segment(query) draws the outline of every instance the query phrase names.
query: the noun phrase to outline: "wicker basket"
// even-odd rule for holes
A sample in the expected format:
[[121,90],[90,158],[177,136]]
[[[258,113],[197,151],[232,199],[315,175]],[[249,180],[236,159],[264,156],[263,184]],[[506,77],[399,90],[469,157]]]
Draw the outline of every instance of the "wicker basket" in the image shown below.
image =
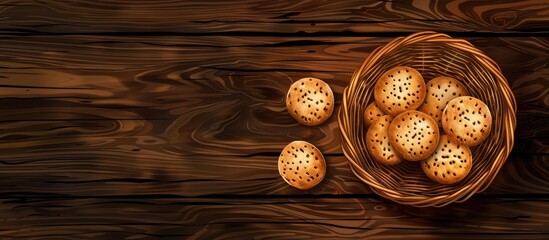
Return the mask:
[[[369,185],[374,192],[381,196],[402,204],[424,207],[432,206],[439,207],[455,202],[463,202],[477,192],[482,191],[488,187],[505,162],[513,146],[516,121],[516,102],[507,82],[496,63],[467,41],[452,38],[447,35],[433,32],[419,32],[406,37],[400,37],[374,50],[354,73],[349,86],[344,90],[342,107],[339,112],[338,120],[342,136],[342,149],[349,162],[352,170],[356,176]],[[441,75],[451,76],[461,81],[468,89],[471,95],[484,101],[489,107],[493,116],[493,124],[489,137],[480,145],[472,148],[473,166],[468,176],[456,184],[445,185],[434,182],[425,176],[418,162],[404,161],[398,165],[386,166],[379,164],[370,157],[366,147],[366,127],[364,123],[363,111],[373,99],[374,84],[384,71],[399,65],[413,67],[421,73],[426,81]]]

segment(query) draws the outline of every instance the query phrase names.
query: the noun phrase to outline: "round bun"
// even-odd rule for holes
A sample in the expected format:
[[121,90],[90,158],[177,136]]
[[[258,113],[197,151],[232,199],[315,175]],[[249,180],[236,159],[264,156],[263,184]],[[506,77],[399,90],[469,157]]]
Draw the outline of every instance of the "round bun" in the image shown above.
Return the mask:
[[287,94],[286,101],[286,107],[291,116],[300,123],[310,126],[318,125],[326,121],[332,114],[334,107],[334,95],[328,84],[321,80],[316,78],[303,78],[292,84]]
[[418,161],[426,158],[434,152],[439,140],[439,130],[435,120],[426,114],[415,110],[400,113],[390,124],[388,133],[390,142],[394,149],[405,159],[411,161]]
[[461,180],[470,172],[472,165],[472,155],[469,147],[452,142],[447,135],[441,135],[438,146],[433,154],[428,158],[421,161],[421,165],[424,172],[430,179],[443,184],[450,184],[455,183]]
[[389,125],[394,118],[388,115],[384,115],[376,119],[373,123],[369,128],[366,135],[366,140],[367,148],[369,152],[373,159],[380,163],[384,165],[392,165],[400,163],[402,159],[391,145],[388,136]]
[[371,102],[366,108],[364,112],[364,119],[366,126],[368,126],[372,125],[373,122],[379,118],[384,115],[386,115],[382,110],[378,108],[375,102]]
[[313,145],[304,141],[293,141],[284,148],[279,156],[278,165],[279,173],[288,184],[296,188],[304,190],[309,189],[321,182],[325,175],[326,171],[326,162],[321,152]]
[[442,125],[445,132],[447,134],[451,141],[461,145],[469,146],[469,147],[478,145],[484,141],[488,136],[490,132],[492,123],[492,117],[489,109],[487,105],[479,99],[472,97],[465,96],[456,98],[450,101],[443,112],[442,119]]
[[416,70],[409,67],[400,66],[391,69],[384,73],[376,83],[374,91],[374,97],[377,105],[381,110],[390,115],[395,116],[403,112],[416,109],[421,105],[424,100],[426,92],[425,83],[421,74]]
[[428,114],[437,121],[438,126],[442,126],[441,120],[443,111],[449,101],[457,97],[464,96],[468,96],[469,94],[467,90],[458,80],[448,77],[438,77],[433,79],[426,84],[426,95],[425,99],[423,103],[417,110],[421,111]]

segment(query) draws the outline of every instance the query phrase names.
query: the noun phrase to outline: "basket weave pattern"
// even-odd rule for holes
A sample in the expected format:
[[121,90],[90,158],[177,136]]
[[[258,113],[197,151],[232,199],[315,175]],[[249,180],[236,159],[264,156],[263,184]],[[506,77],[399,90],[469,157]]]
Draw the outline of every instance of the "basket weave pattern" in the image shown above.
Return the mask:
[[[354,174],[365,183],[369,184],[374,192],[381,196],[402,204],[424,207],[433,206],[440,207],[455,202],[463,202],[477,192],[482,191],[488,187],[505,162],[513,146],[516,121],[516,102],[507,82],[496,63],[467,41],[452,38],[447,35],[433,32],[419,32],[406,37],[400,37],[374,50],[354,73],[349,86],[344,90],[343,103],[338,116],[338,121],[342,136],[342,148]],[[472,148],[473,166],[468,176],[456,184],[445,185],[434,182],[425,176],[418,162],[404,161],[398,165],[386,166],[379,164],[370,157],[366,147],[366,130],[363,113],[367,105],[372,102],[375,83],[385,71],[396,66],[408,66],[417,69],[426,81],[438,76],[449,76],[458,79],[467,87],[470,94],[486,103],[489,107],[493,118],[492,129],[487,139],[480,145]]]

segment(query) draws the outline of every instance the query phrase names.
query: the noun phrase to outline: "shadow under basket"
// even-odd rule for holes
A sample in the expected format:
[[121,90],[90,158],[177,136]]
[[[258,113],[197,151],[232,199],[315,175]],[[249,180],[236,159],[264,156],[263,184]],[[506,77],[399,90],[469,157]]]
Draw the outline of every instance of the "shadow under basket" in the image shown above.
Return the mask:
[[[373,51],[353,74],[350,84],[343,92],[343,103],[337,117],[342,137],[342,149],[349,162],[353,173],[364,182],[368,184],[375,193],[383,197],[402,204],[420,207],[441,207],[454,202],[463,202],[476,193],[485,190],[493,180],[505,162],[513,146],[516,121],[516,102],[507,82],[496,63],[481,51],[465,40],[452,38],[447,35],[433,32],[419,32],[406,37],[400,37]],[[432,181],[423,172],[419,162],[404,161],[396,165],[390,166],[381,165],[371,158],[366,148],[366,135],[367,129],[364,123],[364,111],[367,105],[372,102],[375,83],[385,71],[397,66],[413,67],[421,73],[426,82],[438,76],[448,76],[458,79],[467,87],[470,94],[486,103],[490,109],[493,119],[491,132],[483,143],[472,148],[473,164],[471,171],[464,179],[454,184],[446,185]]]

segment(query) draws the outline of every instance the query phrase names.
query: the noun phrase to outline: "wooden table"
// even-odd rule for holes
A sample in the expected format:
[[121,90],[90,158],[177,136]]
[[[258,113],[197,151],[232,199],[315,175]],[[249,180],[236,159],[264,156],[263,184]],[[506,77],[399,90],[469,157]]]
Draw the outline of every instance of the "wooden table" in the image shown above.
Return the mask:
[[[330,1],[148,1],[52,1],[6,0],[0,3],[0,239],[324,239],[415,239],[549,239],[549,233],[549,4],[545,1],[508,1],[497,5],[486,2],[459,2],[448,3],[417,1],[407,4],[390,1],[374,2],[352,1],[341,3]],[[398,37],[425,30],[433,30],[468,40],[500,64],[518,103],[516,138],[513,152],[489,189],[464,203],[440,208],[416,208],[397,204],[379,197],[353,175],[342,152],[336,114],[318,128],[299,125],[285,110],[284,95],[292,82],[307,76],[320,77],[332,86],[339,109],[343,90],[348,84],[352,73],[372,50]],[[277,173],[277,157],[282,148],[292,140],[306,140],[316,145],[325,155],[328,166],[327,176],[319,186],[303,192],[288,186]]]

